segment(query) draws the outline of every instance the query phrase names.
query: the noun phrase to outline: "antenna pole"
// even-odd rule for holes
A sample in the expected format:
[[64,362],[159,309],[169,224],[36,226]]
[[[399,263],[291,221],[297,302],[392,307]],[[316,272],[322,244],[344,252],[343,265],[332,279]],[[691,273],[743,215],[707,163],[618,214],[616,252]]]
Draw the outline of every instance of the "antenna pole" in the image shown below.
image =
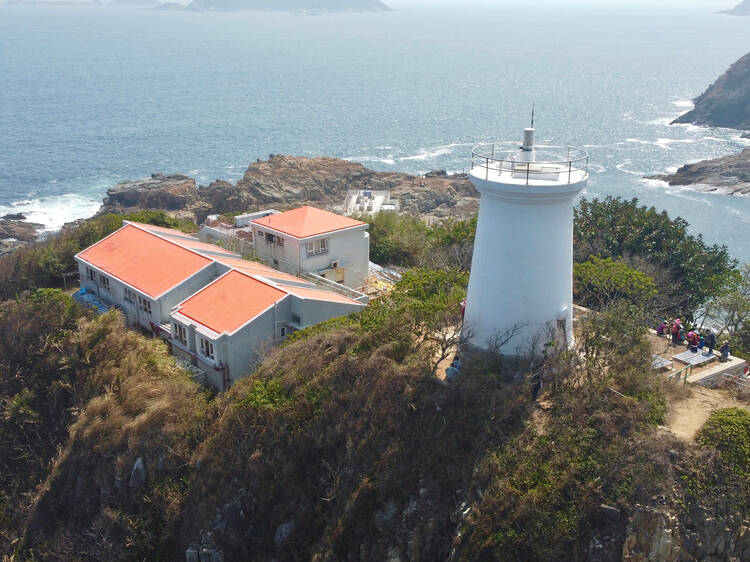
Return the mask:
[[534,118],[535,108],[535,104],[536,103],[532,102],[531,122],[531,128],[534,128]]

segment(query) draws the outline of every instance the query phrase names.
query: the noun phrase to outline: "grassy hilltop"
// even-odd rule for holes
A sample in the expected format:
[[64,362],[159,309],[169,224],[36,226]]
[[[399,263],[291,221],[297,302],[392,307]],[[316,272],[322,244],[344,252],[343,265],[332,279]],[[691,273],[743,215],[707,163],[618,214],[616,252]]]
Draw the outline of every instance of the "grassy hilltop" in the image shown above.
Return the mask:
[[[408,216],[382,215],[371,219],[372,260],[406,269],[395,291],[358,314],[303,330],[266,356],[253,373],[222,396],[206,392],[174,365],[164,344],[126,329],[116,310],[95,318],[57,289],[74,253],[118,226],[118,215],[98,217],[53,239],[0,258],[0,436],[0,554],[10,560],[180,560],[190,544],[223,552],[225,560],[518,560],[620,560],[625,550],[635,556],[668,535],[672,548],[702,559],[750,556],[750,535],[746,532],[750,494],[750,422],[745,410],[722,410],[711,417],[694,444],[686,444],[660,429],[673,393],[650,371],[651,356],[643,328],[659,313],[694,316],[741,288],[742,276],[724,248],[711,246],[686,233],[687,224],[628,201],[585,201],[576,212],[576,294],[598,309],[582,323],[575,354],[548,345],[545,362],[523,361],[490,354],[468,365],[457,383],[445,386],[434,377],[437,361],[444,354],[468,281],[475,221],[449,221],[430,227]],[[136,218],[176,227],[164,213],[150,213]],[[738,342],[750,328],[746,319],[732,327]],[[546,384],[537,402],[532,395],[541,374]]]

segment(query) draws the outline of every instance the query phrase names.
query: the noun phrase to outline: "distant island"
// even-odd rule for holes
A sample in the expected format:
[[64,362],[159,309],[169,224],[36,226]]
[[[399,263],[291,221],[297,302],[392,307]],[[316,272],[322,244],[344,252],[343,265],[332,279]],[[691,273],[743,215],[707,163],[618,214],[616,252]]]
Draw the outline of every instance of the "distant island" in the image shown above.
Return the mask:
[[379,0],[194,0],[185,9],[197,11],[287,11],[312,13],[317,12],[369,12],[390,11],[389,7]]
[[[676,119],[671,124],[683,124],[687,123],[704,126],[723,127],[738,129],[750,129],[750,52],[738,60],[703,93],[695,99],[695,108]],[[744,1],[749,4],[750,0]]]
[[741,16],[750,16],[750,0],[744,0],[733,8],[728,10],[720,11],[719,13],[723,14]]

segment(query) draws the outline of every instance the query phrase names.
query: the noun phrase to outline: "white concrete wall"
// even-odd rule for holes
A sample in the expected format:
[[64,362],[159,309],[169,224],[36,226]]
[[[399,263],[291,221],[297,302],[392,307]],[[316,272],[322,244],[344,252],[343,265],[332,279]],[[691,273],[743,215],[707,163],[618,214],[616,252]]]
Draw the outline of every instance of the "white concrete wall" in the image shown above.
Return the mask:
[[[369,271],[369,234],[364,227],[312,237],[301,241],[289,236],[284,236],[284,247],[258,239],[257,231],[276,233],[261,227],[254,228],[255,252],[266,263],[289,273],[296,274],[301,270],[323,275],[335,281],[333,273],[329,268],[332,262],[338,262],[344,274],[343,284],[352,288],[360,288],[365,284]],[[321,239],[328,239],[328,252],[307,257],[307,244]],[[274,259],[278,261],[278,266],[273,261]]]
[[526,352],[536,336],[542,336],[535,353],[540,353],[542,345],[549,339],[545,333],[549,326],[557,329],[558,319],[565,322],[567,341],[572,343],[572,259],[573,199],[585,185],[585,181],[548,187],[507,186],[471,176],[472,181],[482,193],[464,323],[472,345],[486,349],[493,336],[515,328],[518,332],[500,351],[513,355]]
[[292,296],[290,313],[299,317],[301,327],[306,327],[311,326],[335,317],[344,316],[361,309],[364,307],[353,304],[339,303],[309,299],[304,299],[294,296]]
[[305,241],[309,242],[322,238],[329,238],[329,249],[327,253],[312,256],[308,257],[306,245],[301,248],[301,265],[303,270],[322,275],[335,280],[331,272],[328,268],[333,261],[337,261],[344,272],[344,279],[343,284],[352,288],[359,288],[365,285],[369,271],[369,234],[364,227],[312,238]]
[[[146,329],[151,329],[151,323],[160,324],[168,323],[172,308],[199,290],[228,270],[227,266],[214,262],[192,276],[157,299],[153,299],[135,289],[131,289],[140,297],[148,299],[151,303],[151,315],[135,304],[125,300],[125,290],[128,286],[116,278],[93,268],[97,273],[97,281],[91,281],[88,277],[86,271],[89,265],[82,261],[77,259],[79,267],[80,287],[94,293],[106,304],[120,306],[124,311],[129,325],[139,325]],[[108,291],[100,281],[100,275],[106,276],[109,280],[110,287]]]
[[212,263],[163,295],[159,300],[159,323],[168,323],[173,308],[186,299],[203,288],[224,273],[230,269],[226,266],[213,261]]
[[[94,268],[97,276],[96,281],[89,280],[87,273],[87,268],[92,267],[77,258],[79,269],[80,287],[97,295],[102,302],[109,305],[115,305],[122,309],[125,314],[128,325],[133,326],[139,325],[145,329],[151,330],[151,323],[159,323],[161,319],[159,313],[159,302],[135,290],[136,295],[148,299],[151,303],[151,314],[140,308],[137,302],[131,303],[125,299],[125,290],[129,287],[118,279]],[[109,289],[105,288],[101,281],[102,275],[109,279]]]

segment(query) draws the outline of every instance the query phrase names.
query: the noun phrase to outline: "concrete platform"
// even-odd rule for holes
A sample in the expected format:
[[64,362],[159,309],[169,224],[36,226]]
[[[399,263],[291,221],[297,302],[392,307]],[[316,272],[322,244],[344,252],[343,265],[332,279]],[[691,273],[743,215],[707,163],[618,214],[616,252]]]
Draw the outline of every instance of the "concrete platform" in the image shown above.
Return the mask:
[[714,354],[707,351],[708,350],[699,350],[695,352],[688,350],[673,356],[673,359],[687,365],[691,365],[696,366],[716,360],[718,359]]

